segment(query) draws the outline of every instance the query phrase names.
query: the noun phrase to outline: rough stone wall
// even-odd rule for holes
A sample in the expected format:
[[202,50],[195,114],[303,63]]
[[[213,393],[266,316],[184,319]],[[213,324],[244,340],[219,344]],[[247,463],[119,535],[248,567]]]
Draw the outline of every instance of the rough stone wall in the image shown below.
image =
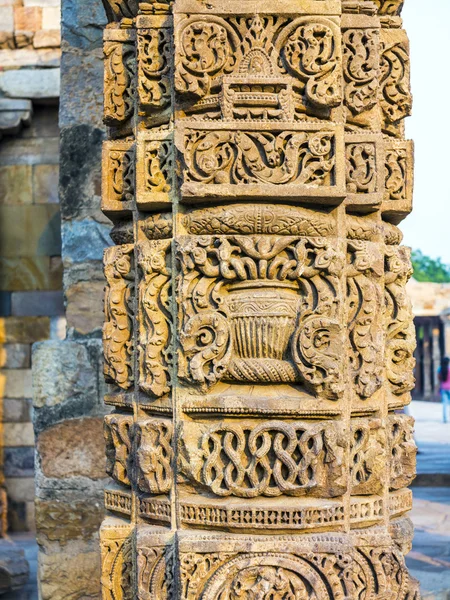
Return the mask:
[[100,560],[98,530],[103,513],[102,491],[105,478],[102,421],[105,410],[100,399],[105,392],[101,371],[102,290],[104,286],[101,263],[104,247],[109,244],[109,223],[100,210],[101,173],[100,168],[101,146],[104,134],[101,118],[102,90],[102,30],[105,19],[102,5],[87,0],[74,3],[67,0],[62,4],[62,42],[60,123],[60,188],[62,243],[67,326],[67,338],[63,341],[52,341],[36,344],[34,348],[34,424],[37,448],[36,481],[36,523],[39,548],[39,581],[41,598],[45,600],[99,598],[100,594]]
[[1,356],[0,360],[5,482],[8,495],[8,527],[13,530],[34,529],[34,438],[31,420],[32,385],[31,376],[31,345],[36,341],[64,336],[60,219],[58,188],[59,141],[58,115],[60,44],[60,7],[58,1],[1,1],[0,6],[0,173],[0,280]]
[[110,131],[103,149],[103,210],[114,222],[114,246],[105,251],[104,373],[111,388],[104,401],[115,410],[105,418],[107,470],[113,481],[104,492],[109,514],[102,527],[103,599],[264,600],[376,600],[418,600],[418,583],[410,578],[404,560],[412,541],[411,492],[407,488],[416,474],[413,420],[399,411],[410,402],[413,383],[414,325],[405,287],[411,273],[410,257],[397,224],[411,211],[413,144],[404,139],[404,120],[411,111],[408,41],[400,19],[402,0],[281,0],[276,3],[248,0],[113,1],[108,2],[109,25],[105,30],[104,120]]

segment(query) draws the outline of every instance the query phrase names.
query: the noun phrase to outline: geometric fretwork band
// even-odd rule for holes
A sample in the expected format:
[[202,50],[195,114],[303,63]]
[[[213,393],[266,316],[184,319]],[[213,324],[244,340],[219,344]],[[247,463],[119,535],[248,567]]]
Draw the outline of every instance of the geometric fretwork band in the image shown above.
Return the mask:
[[414,326],[405,287],[411,273],[409,249],[402,246],[398,225],[412,209],[413,143],[404,139],[404,119],[410,114],[409,47],[401,19],[402,0],[279,0],[217,0],[209,4],[196,0],[107,0],[108,25],[105,30],[105,121],[110,132],[103,149],[103,211],[113,222],[113,246],[105,251],[104,373],[110,388],[105,400],[112,413],[105,418],[107,469],[112,481],[105,493],[106,519],[102,528],[103,594],[107,600],[418,600],[418,586],[405,569],[404,556],[412,544],[411,493],[407,488],[416,474],[413,420],[403,413],[413,386]]

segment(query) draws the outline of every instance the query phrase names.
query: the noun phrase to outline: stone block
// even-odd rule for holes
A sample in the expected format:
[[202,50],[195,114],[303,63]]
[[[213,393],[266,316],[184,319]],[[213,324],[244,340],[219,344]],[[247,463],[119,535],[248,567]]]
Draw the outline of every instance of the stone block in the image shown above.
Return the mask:
[[11,293],[2,291],[0,293],[0,317],[7,317],[11,315]]
[[86,334],[102,327],[103,321],[102,299],[104,283],[92,281],[93,282],[81,282],[73,285],[66,289],[67,307],[66,315],[68,327],[72,327],[80,333]]
[[14,11],[13,6],[3,5],[0,8],[0,32],[14,32]]
[[59,199],[58,187],[59,183],[59,166],[54,164],[49,165],[33,165],[33,201],[35,204],[58,203]]
[[7,344],[2,344],[0,348],[0,368],[19,369],[26,369],[30,368],[31,362],[31,346],[26,343],[11,343]]
[[9,258],[43,256],[59,256],[61,252],[61,240],[59,207],[55,205],[25,205],[21,206],[0,206],[0,256]]
[[[0,344],[29,344],[48,339],[50,332],[50,320],[46,317],[12,317],[4,319],[0,319]],[[29,359],[29,354],[26,354],[27,359],[24,358],[25,349],[21,348],[13,348],[9,351],[14,355],[22,357],[14,359],[18,363]],[[4,365],[11,369],[19,367],[9,365],[8,360],[8,348]]]
[[31,399],[17,398],[3,398],[3,422],[10,424],[15,422],[20,423],[31,422]]
[[61,26],[61,12],[59,7],[46,6],[42,8],[42,29],[47,30],[59,30]]
[[11,448],[22,447],[34,447],[34,435],[33,426],[31,422],[27,423],[4,423],[3,428],[3,438],[4,448],[11,447]]
[[69,540],[80,539],[88,539],[94,537],[97,533],[100,527],[102,518],[105,512],[101,503],[96,503],[88,504],[83,501],[66,502],[58,499],[46,500],[36,499],[36,521],[38,532],[38,541],[41,543],[56,541],[64,547]]
[[59,30],[42,30],[35,33],[33,40],[33,44],[35,48],[60,47],[61,43],[61,35]]
[[27,7],[31,6],[48,7],[56,7],[60,8],[61,4],[61,0],[23,0],[23,5]]
[[22,502],[33,501],[35,497],[35,484],[33,478],[25,478],[11,477],[5,479],[5,483],[8,495],[12,500]]
[[39,564],[40,596],[42,600],[66,600],[70,598],[74,600],[100,600],[101,596],[100,587],[100,553],[94,548],[85,544],[80,547],[79,541],[74,541],[73,545],[68,545],[61,551],[57,552],[39,553]]
[[21,587],[26,584],[29,578],[29,564],[25,557],[23,550],[6,538],[0,541],[0,568],[2,575],[0,583],[0,594],[5,594],[4,598],[17,595],[14,592],[8,593]]
[[15,41],[14,36],[12,32],[8,32],[0,31],[0,50],[9,49],[14,49],[15,47]]
[[19,6],[14,7],[14,27],[15,31],[35,32],[42,28],[43,18],[43,9],[38,6],[29,7]]
[[[21,165],[25,164],[29,165],[42,164],[58,164],[59,160],[59,141],[58,137],[50,136],[42,136],[37,134],[33,140],[26,137],[16,138],[3,138],[0,153],[0,165]],[[33,119],[29,130],[25,128],[24,132],[33,131]],[[12,103],[12,99],[5,99]],[[15,99],[14,102],[19,102]],[[25,111],[25,104],[23,108]]]
[[[31,204],[33,199],[32,186],[32,169],[30,165],[9,165],[0,167],[0,204]],[[0,74],[0,87],[2,79],[2,74]]]
[[6,49],[0,50],[0,62],[5,70],[8,69],[16,69],[24,67],[59,67],[60,63],[61,53],[60,49],[32,49],[24,48],[22,49]]
[[6,477],[34,477],[34,446],[29,446],[27,447],[6,447],[4,451],[4,471]]
[[2,369],[0,379],[0,397],[17,398],[32,398],[32,384],[31,369]]
[[50,478],[60,478],[87,477],[91,479],[103,479],[105,475],[103,429],[103,420],[99,418],[82,418],[78,419],[70,419],[49,428],[40,434],[37,440],[37,449],[40,459],[40,464],[43,476]]
[[17,70],[11,70],[0,73],[0,89],[6,97],[17,98],[44,99],[58,98],[60,94],[60,68],[36,69],[24,68]]
[[81,221],[65,222],[62,225],[62,241],[63,245],[62,252],[63,259],[65,263],[76,263],[94,260],[102,260],[104,249],[112,244],[109,237],[110,227],[92,220],[85,219]]
[[39,257],[17,258],[8,258],[0,257],[0,285],[3,290],[15,291],[38,290],[58,290],[62,288],[62,265],[60,257],[50,257],[41,256]]
[[34,373],[33,384],[33,404],[35,408],[51,407],[62,403],[68,400],[73,404],[77,397],[93,396],[97,395],[97,371],[93,366],[88,347],[81,343],[67,341],[63,342],[52,341],[36,344],[33,349],[33,369]]
[[64,299],[62,291],[32,291],[28,292],[12,292],[11,309],[13,316],[57,316],[64,315]]

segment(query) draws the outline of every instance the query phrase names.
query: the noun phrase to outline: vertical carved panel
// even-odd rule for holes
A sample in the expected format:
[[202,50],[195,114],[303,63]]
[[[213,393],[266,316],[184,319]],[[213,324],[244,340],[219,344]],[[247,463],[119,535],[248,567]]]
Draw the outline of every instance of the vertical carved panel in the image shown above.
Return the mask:
[[114,483],[105,491],[105,507],[117,516],[103,527],[103,593],[105,600],[276,600],[419,599],[417,585],[408,575],[403,557],[411,542],[409,485],[415,474],[413,420],[394,411],[408,404],[413,383],[414,327],[405,288],[411,272],[408,250],[402,247],[398,224],[411,211],[413,147],[404,137],[404,119],[410,112],[408,40],[399,19],[403,0],[280,0],[274,7],[237,0],[135,2],[110,0],[110,24],[105,32],[105,122],[111,127],[103,155],[103,210],[115,223],[113,234],[116,245],[105,252],[105,376],[111,386],[106,401],[116,409],[105,420],[107,470]]

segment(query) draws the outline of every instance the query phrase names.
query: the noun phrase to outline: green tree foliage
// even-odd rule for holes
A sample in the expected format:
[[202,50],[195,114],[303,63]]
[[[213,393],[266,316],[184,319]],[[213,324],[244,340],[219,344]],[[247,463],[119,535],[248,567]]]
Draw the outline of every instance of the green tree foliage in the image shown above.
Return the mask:
[[450,266],[442,262],[441,258],[433,259],[425,255],[419,250],[413,250],[412,255],[412,263],[414,271],[413,276],[417,281],[422,282],[450,283]]

